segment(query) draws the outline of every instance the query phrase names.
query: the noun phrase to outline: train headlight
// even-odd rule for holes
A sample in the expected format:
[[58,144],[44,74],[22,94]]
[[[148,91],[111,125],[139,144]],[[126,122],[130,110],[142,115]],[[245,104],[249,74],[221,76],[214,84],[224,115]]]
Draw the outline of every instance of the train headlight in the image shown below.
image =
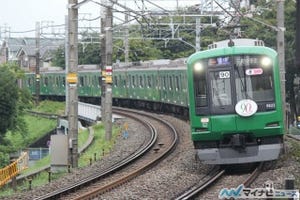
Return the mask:
[[203,67],[202,63],[198,63],[200,62],[194,64],[194,70],[197,72],[199,72],[203,71],[204,67]]
[[272,63],[271,59],[268,57],[263,57],[261,61],[261,65],[264,67],[267,67],[271,65]]

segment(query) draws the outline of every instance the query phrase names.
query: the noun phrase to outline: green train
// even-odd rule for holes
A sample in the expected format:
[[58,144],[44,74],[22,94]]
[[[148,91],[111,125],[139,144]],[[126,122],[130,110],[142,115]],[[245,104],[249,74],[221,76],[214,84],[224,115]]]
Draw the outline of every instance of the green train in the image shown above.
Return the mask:
[[[113,104],[117,106],[123,106],[135,108],[143,108],[160,112],[170,112],[188,117],[188,100],[187,79],[185,58],[175,60],[158,60],[125,64],[121,63],[113,66]],[[81,101],[99,104],[99,98],[101,94],[101,83],[102,79],[100,69],[83,67],[78,68],[78,90],[79,100]],[[45,71],[40,73],[40,99],[49,99],[64,100],[65,96],[66,84],[65,71]],[[28,88],[34,96],[36,91],[35,84],[35,73],[27,73],[26,77],[23,81],[22,86]]]
[[[209,164],[223,164],[246,163],[277,159],[282,147],[284,126],[282,115],[279,74],[277,55],[275,51],[269,48],[262,46],[262,42],[258,40],[239,39],[235,40],[224,41],[211,45],[209,50],[198,52],[192,55],[187,59],[149,61],[126,64],[119,63],[113,66],[113,104],[117,106],[125,106],[139,109],[140,108],[162,112],[169,112],[189,118],[191,127],[191,137],[199,158]],[[78,68],[78,90],[79,100],[92,103],[98,102],[101,94],[101,82],[102,78],[99,69]],[[40,85],[40,92],[41,98],[52,98],[64,100],[66,85],[65,71],[49,71],[41,72]],[[27,73],[21,86],[29,88],[33,95],[35,94],[35,73]]]
[[235,40],[223,41],[211,45],[209,50],[196,53],[190,56],[187,62],[189,97],[190,101],[190,119],[192,140],[197,151],[199,158],[210,164],[222,164],[245,163],[276,160],[281,152],[283,145],[283,135],[284,127],[281,96],[279,68],[277,53],[273,50],[264,46],[262,41],[245,39],[239,39]]

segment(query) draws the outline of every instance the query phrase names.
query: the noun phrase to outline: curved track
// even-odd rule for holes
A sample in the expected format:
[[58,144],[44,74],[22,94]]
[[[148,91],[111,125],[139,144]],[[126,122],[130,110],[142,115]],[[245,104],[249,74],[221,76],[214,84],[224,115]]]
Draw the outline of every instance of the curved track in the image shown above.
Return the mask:
[[221,169],[217,166],[216,166],[206,175],[202,178],[201,177],[201,181],[183,193],[183,194],[176,198],[176,200],[183,200],[190,199],[194,197],[200,193],[205,189],[206,189],[211,185],[218,179],[225,174],[225,170],[219,170]]
[[[201,181],[184,192],[183,194],[176,198],[176,200],[180,200],[193,199],[206,189],[207,189],[211,186],[219,179],[223,176],[225,175],[226,171],[225,169],[221,169],[217,166],[215,166],[207,175],[202,178],[201,177]],[[259,176],[263,167],[264,163],[259,163],[259,165],[253,170],[251,174],[247,176],[245,180],[241,182],[245,187],[249,187],[254,180]]]
[[[128,181],[142,173],[161,160],[165,156],[173,150],[177,143],[178,138],[176,130],[167,122],[162,120],[158,118],[155,118],[150,115],[140,112],[136,112],[130,111],[126,109],[114,109],[114,113],[115,113],[132,118],[134,118],[144,124],[150,130],[151,134],[151,139],[137,151],[132,154],[125,159],[112,166],[105,170],[100,172],[95,172],[94,175],[68,186],[39,197],[37,200],[44,199],[60,199],[58,198],[67,199],[90,199],[100,195],[107,191],[120,185]],[[103,185],[102,180],[106,177],[110,176],[124,168],[143,156],[147,151],[152,157],[147,159],[137,166],[135,166],[133,171],[126,168],[126,174],[114,179]],[[159,122],[168,129],[171,134],[167,134],[164,130],[162,135],[169,135],[169,141],[164,144],[158,138],[158,134],[160,134],[154,126],[153,121]],[[160,148],[161,145],[165,145],[161,149]],[[155,153],[151,152],[152,149]],[[129,112],[133,112],[130,115]]]

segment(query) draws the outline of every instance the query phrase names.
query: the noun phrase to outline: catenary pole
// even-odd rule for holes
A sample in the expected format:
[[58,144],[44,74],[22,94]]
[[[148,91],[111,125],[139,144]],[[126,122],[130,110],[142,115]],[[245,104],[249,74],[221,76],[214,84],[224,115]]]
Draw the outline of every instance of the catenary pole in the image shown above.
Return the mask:
[[36,63],[35,73],[36,77],[36,105],[40,104],[39,103],[40,93],[40,22],[36,22],[36,51],[35,53]]
[[[101,65],[100,63],[101,69],[101,119],[104,124],[105,122],[105,93],[106,89],[105,78],[106,74],[105,76],[106,57],[106,43],[105,28],[106,12],[106,8],[103,6],[101,8],[101,22],[100,28],[101,26],[100,41],[100,46],[101,52],[100,50],[101,56]],[[106,5],[106,0],[101,0],[101,3],[102,5]]]
[[105,129],[106,133],[105,137],[107,141],[110,141],[112,137],[112,84],[111,86],[112,80],[112,29],[112,23],[113,19],[112,12],[112,3],[108,1],[106,9],[105,31],[106,45],[105,49],[106,61],[106,68],[105,66],[106,72],[106,78],[105,83],[106,81],[105,102]]
[[69,18],[68,27],[68,39],[69,43],[68,50],[69,51],[68,68],[69,68],[67,77],[68,83],[69,99],[68,108],[69,114],[68,112],[69,132],[68,131],[69,139],[69,144],[71,156],[71,165],[74,169],[78,167],[78,94],[77,89],[78,55],[78,9],[74,7],[77,5],[77,0],[68,0],[69,5],[68,6],[68,20]]
[[283,115],[284,120],[285,130],[287,129],[287,125],[286,106],[286,93],[285,84],[286,86],[285,79],[285,48],[284,33],[285,29],[284,22],[284,0],[277,0],[277,44],[277,48],[279,63],[280,70],[281,90]]

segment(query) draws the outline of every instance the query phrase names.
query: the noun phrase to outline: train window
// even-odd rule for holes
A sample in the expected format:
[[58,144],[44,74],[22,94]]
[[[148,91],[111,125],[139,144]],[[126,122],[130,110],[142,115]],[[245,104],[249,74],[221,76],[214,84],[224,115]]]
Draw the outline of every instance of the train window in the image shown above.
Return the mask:
[[84,78],[85,77],[81,76],[79,78],[79,84],[80,86],[84,86]]
[[143,79],[142,74],[139,78],[139,85],[140,87],[144,87],[143,84]]
[[27,80],[27,85],[30,86],[32,85],[31,80],[33,79],[29,78]]
[[273,84],[273,72],[272,67],[265,67],[258,64],[260,59],[263,57],[254,55],[251,56],[247,55],[242,56],[236,56],[236,61],[238,61],[235,66],[235,80],[237,95],[237,102],[243,99],[247,99],[249,98],[257,102],[268,101],[274,101],[275,98]]
[[63,79],[62,82],[62,86],[66,86],[65,85],[66,82],[65,77],[61,78]]
[[132,87],[135,87],[136,83],[135,82],[135,76],[133,74],[132,79]]
[[151,81],[151,77],[149,76],[147,76],[147,87],[149,88],[150,87],[151,89],[152,86]]
[[118,85],[118,77],[116,76],[113,77],[114,82],[114,86],[117,87]]
[[[176,86],[176,90],[179,90],[180,88],[180,84],[178,83],[180,83],[178,75],[177,77],[176,75],[175,80],[176,84],[175,82]],[[181,80],[181,76],[180,74],[180,78]]]
[[125,82],[123,81],[121,75],[118,76],[119,83],[119,87],[122,87],[122,83],[124,85],[123,83]]
[[169,76],[169,89],[172,90],[173,90],[172,76]]
[[48,78],[49,77],[45,77],[44,80],[44,85],[47,86],[48,86],[49,83]]
[[128,75],[127,79],[128,79],[127,83],[129,84],[127,86],[128,88],[131,87],[132,82],[131,79],[131,75]]
[[163,76],[161,78],[161,85],[164,90],[166,87],[166,78],[167,77]]
[[214,71],[209,73],[209,77],[211,89],[212,105],[217,107],[219,106],[230,105],[232,104],[231,91],[230,73],[230,71]]
[[125,75],[123,78],[123,87],[126,88],[126,87],[128,83],[127,84],[127,79]]
[[98,76],[98,86],[100,87],[102,84],[102,76]]
[[196,107],[206,107],[208,106],[207,91],[207,86],[206,73],[194,73],[194,76],[195,100]]

